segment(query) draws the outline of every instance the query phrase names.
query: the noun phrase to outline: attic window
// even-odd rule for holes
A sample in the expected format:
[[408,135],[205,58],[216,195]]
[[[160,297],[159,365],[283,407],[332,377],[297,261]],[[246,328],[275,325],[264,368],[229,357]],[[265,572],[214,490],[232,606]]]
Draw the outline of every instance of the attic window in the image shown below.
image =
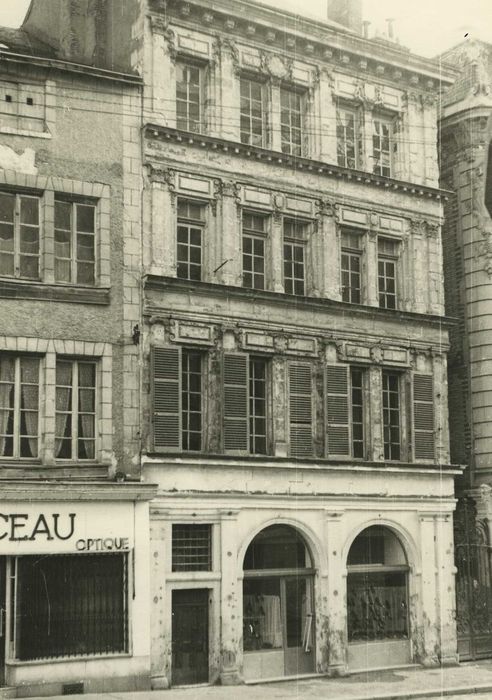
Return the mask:
[[12,101],[12,96],[10,94],[6,94],[5,96],[5,100],[7,103],[11,103]]
[[27,97],[26,100],[26,104],[33,107],[34,101],[32,97]]

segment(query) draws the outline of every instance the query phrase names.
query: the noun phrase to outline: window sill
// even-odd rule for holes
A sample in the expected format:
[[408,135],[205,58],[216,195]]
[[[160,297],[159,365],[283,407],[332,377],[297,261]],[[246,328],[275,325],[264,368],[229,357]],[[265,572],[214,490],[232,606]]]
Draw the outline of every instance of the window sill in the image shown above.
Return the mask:
[[59,301],[72,303],[106,305],[110,303],[110,288],[87,287],[72,285],[49,284],[38,281],[30,281],[15,279],[0,278],[0,298],[24,299],[28,299],[48,301]]

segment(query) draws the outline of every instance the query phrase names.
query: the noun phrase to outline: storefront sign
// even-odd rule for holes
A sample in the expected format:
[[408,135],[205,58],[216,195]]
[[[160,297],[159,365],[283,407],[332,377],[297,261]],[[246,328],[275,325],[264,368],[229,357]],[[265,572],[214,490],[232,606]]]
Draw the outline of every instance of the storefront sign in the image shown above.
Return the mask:
[[134,503],[83,502],[75,503],[27,503],[23,504],[3,502],[0,507],[0,554],[76,553],[111,552],[127,551],[133,547],[134,537],[133,527],[134,521]]

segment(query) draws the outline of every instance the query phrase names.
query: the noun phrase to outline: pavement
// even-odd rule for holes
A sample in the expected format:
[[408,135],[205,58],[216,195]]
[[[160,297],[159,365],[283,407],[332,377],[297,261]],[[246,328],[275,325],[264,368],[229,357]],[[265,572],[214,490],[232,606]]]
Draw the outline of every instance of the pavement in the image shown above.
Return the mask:
[[[205,686],[183,687],[166,690],[127,692],[112,692],[104,694],[87,694],[71,697],[83,700],[280,700],[316,698],[320,700],[410,700],[416,698],[439,698],[475,695],[476,700],[492,700],[492,660],[485,661],[463,663],[455,667],[426,669],[414,666],[389,670],[355,674],[341,678],[316,677],[277,682],[236,686]],[[60,700],[66,700],[66,696],[58,696]]]

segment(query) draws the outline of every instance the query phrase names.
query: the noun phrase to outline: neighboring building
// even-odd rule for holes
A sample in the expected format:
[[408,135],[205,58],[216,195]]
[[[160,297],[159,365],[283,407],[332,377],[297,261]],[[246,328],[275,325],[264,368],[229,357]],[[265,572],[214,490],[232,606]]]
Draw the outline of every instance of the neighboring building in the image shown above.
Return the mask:
[[11,696],[146,688],[150,685],[148,502],[155,490],[140,481],[138,422],[138,351],[131,334],[139,319],[140,222],[139,131],[142,82],[138,77],[69,62],[27,27],[20,30],[0,28],[0,501],[0,683]]
[[458,490],[460,498],[456,521],[457,614],[460,658],[477,658],[492,655],[492,583],[489,551],[492,538],[492,423],[490,416],[492,401],[492,308],[490,302],[492,287],[492,158],[490,154],[492,135],[492,45],[476,40],[469,40],[446,52],[441,58],[460,73],[455,83],[443,96],[440,126],[441,182],[443,187],[457,194],[445,204],[445,224],[443,230],[446,311],[459,320],[452,329],[449,369],[449,406],[451,421],[451,454],[453,461],[468,465]]
[[[330,2],[331,21],[319,22],[247,0],[125,0],[80,0],[76,3],[35,0],[25,26],[72,61],[143,75],[143,135],[127,129],[133,151],[143,143],[143,171],[137,155],[123,161],[124,178],[143,176],[142,300],[135,275],[123,299],[142,304],[140,360],[142,395],[125,394],[126,417],[141,399],[140,425],[136,415],[133,430],[141,428],[143,479],[159,485],[150,520],[152,687],[218,681],[226,684],[311,673],[342,674],[353,670],[418,662],[427,665],[456,663],[453,542],[454,478],[461,471],[451,466],[448,453],[447,380],[448,323],[444,316],[440,230],[443,192],[437,188],[437,90],[455,75],[387,40],[360,37],[360,2]],[[124,199],[132,220],[139,213],[140,197],[135,191]],[[141,241],[128,237],[124,251],[138,256]],[[127,462],[140,466],[136,447]]]

